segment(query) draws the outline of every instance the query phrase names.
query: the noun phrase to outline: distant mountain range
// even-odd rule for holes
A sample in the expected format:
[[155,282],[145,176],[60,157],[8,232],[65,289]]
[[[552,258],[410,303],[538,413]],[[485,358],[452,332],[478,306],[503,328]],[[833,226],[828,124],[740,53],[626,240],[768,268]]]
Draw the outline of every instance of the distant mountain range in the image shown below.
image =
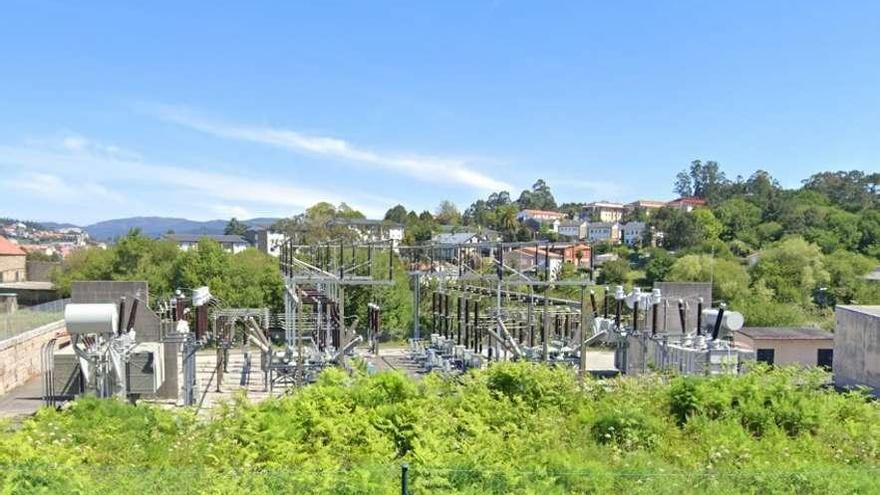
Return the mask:
[[[151,237],[160,237],[170,231],[179,234],[223,234],[228,220],[195,221],[181,218],[157,217],[133,217],[109,220],[82,227],[89,235],[93,239],[100,241],[111,241],[126,234],[132,229],[137,228],[145,235]],[[241,220],[241,222],[251,227],[255,226],[270,225],[279,220],[278,218],[256,218],[248,220]],[[40,222],[47,228],[54,229],[75,226],[67,223]]]

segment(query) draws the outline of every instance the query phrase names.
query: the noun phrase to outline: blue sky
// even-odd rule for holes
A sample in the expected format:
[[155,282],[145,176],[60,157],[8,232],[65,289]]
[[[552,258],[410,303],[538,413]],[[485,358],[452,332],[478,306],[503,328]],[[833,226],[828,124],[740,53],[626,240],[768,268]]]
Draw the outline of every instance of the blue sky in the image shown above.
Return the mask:
[[3,2],[0,15],[0,215],[81,223],[133,215],[181,216],[196,219],[290,215],[319,200],[346,201],[375,217],[397,202],[418,210],[435,208],[442,199],[452,199],[460,208],[498,188],[509,188],[515,196],[539,177],[545,178],[560,201],[670,199],[674,174],[696,158],[718,160],[730,177],[766,168],[787,187],[821,169],[877,170],[880,157],[880,2],[688,1],[648,2],[329,2],[216,2],[185,5],[181,2],[48,2],[39,0]]

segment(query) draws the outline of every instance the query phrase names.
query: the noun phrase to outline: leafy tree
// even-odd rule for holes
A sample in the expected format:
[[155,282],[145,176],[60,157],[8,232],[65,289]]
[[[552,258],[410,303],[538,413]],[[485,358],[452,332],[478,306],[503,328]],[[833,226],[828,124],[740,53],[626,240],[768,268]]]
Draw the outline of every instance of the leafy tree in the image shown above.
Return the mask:
[[559,206],[559,211],[564,214],[569,218],[574,219],[578,219],[586,203],[580,202],[567,202]]
[[406,208],[402,205],[398,204],[387,211],[384,217],[385,220],[393,222],[400,224],[405,224],[407,221],[407,212]]
[[224,230],[224,234],[229,235],[238,235],[242,236],[246,234],[248,227],[247,225],[241,222],[234,217],[229,220]]
[[818,173],[803,181],[804,189],[817,192],[827,197],[835,204],[850,211],[857,211],[878,205],[878,182],[880,182],[880,174],[874,173],[869,175],[861,171],[853,170],[849,171],[826,172]]
[[715,215],[723,225],[722,239],[727,240],[740,239],[752,245],[757,245],[759,241],[753,229],[762,221],[762,212],[761,208],[741,197],[734,197],[719,204],[713,211]]
[[629,279],[631,270],[629,262],[623,258],[618,258],[620,259],[605,262],[601,266],[599,270],[598,282],[602,284],[625,284]]
[[715,216],[710,209],[700,208],[693,211],[691,214],[696,225],[698,235],[705,240],[715,240],[719,239],[724,230],[724,226]]
[[175,288],[208,285],[213,293],[228,305],[238,307],[269,307],[279,311],[282,301],[283,282],[276,259],[252,249],[233,255],[224,251],[216,241],[208,239],[201,240],[197,248],[183,253],[173,242],[148,238],[133,230],[108,249],[88,249],[75,252],[65,260],[61,270],[55,272],[53,279],[63,294],[69,294],[72,283],[79,280],[147,280],[153,303],[171,295]]
[[863,253],[880,260],[880,211],[875,209],[864,212],[859,221],[858,228],[862,235],[859,245],[859,250]]
[[694,254],[681,257],[674,263],[667,275],[667,280],[674,281],[712,282],[713,286],[713,297],[727,301],[738,299],[746,296],[749,290],[749,275],[743,266],[733,260],[715,258],[709,255],[701,254]]
[[666,250],[657,248],[650,251],[650,257],[645,267],[645,276],[646,282],[651,286],[656,282],[667,280],[667,275],[671,269],[675,262],[675,257],[669,254]]
[[56,252],[53,252],[53,254],[49,255],[44,252],[40,251],[28,251],[26,257],[27,261],[52,262],[60,262],[62,259],[60,255]]
[[767,172],[763,170],[759,170],[752,174],[745,184],[745,194],[753,204],[763,210],[767,210],[771,209],[781,190],[779,183]]
[[655,230],[663,233],[663,245],[668,249],[675,250],[692,246],[698,243],[700,239],[700,235],[698,226],[693,216],[678,209],[668,208],[661,208],[650,219],[649,226],[654,228]]
[[704,163],[699,160],[694,160],[691,164],[688,170],[680,172],[676,177],[675,188],[675,192],[681,196],[686,197],[696,197],[706,199],[711,202],[720,198],[723,189],[729,183],[720,168],[717,162],[712,161],[708,161]]
[[875,289],[875,284],[864,279],[865,275],[872,271],[877,265],[876,261],[866,256],[840,249],[824,257],[824,265],[829,274],[830,282],[828,290],[833,298],[833,302],[839,304],[850,304],[855,301],[861,304],[880,304],[880,288]]
[[438,206],[435,212],[434,219],[436,222],[442,225],[457,225],[461,223],[461,214],[455,204],[447,200],[443,200]]
[[810,319],[807,311],[797,304],[776,302],[766,294],[753,293],[743,296],[731,303],[732,307],[744,315],[745,325],[757,327],[798,326],[804,325]]
[[825,286],[830,282],[830,276],[824,265],[824,257],[819,247],[797,236],[783,239],[763,251],[758,262],[752,269],[752,276],[755,281],[772,291],[775,300],[785,303],[796,303],[807,307],[811,302],[813,292],[820,287]]
[[538,179],[532,186],[531,190],[524,190],[517,201],[521,209],[556,210],[556,202],[549,187],[543,179]]

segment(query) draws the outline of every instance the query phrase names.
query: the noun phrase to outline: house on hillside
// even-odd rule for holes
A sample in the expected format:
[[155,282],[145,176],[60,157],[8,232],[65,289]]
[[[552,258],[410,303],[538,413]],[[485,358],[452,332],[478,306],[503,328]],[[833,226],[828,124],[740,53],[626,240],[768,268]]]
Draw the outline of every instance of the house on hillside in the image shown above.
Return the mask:
[[589,244],[581,243],[565,243],[563,244],[552,244],[549,251],[561,255],[563,263],[571,263],[580,268],[590,268],[591,247]]
[[581,220],[567,220],[562,222],[559,224],[558,231],[559,235],[572,240],[581,240],[586,239],[588,222]]
[[183,252],[197,247],[198,243],[203,239],[210,239],[218,242],[223,249],[228,252],[234,254],[241,252],[248,248],[249,244],[243,237],[236,235],[219,235],[197,234],[166,234],[164,238],[176,243]]
[[512,250],[504,255],[504,260],[505,264],[521,272],[533,272],[538,275],[549,271],[549,280],[555,280],[558,276],[561,270],[563,261],[563,256],[551,251],[548,254],[544,249],[533,246],[526,246],[521,248]]
[[7,282],[20,282],[26,280],[26,252],[17,244],[10,241],[4,237],[0,237],[0,283]]
[[587,233],[587,239],[591,242],[607,242],[612,244],[616,244],[620,243],[621,237],[621,233],[620,224],[616,222],[592,222],[588,224]]
[[641,245],[643,241],[646,228],[646,224],[643,222],[634,221],[621,225],[622,235],[622,239],[625,244],[631,246]]
[[269,227],[263,226],[250,228],[245,234],[246,240],[260,251],[275,257],[279,257],[281,253],[281,248],[287,238],[283,233],[274,230]]
[[629,213],[639,210],[644,211],[647,216],[649,216],[667,204],[665,201],[645,200],[636,200],[625,205],[626,212]]
[[561,221],[565,219],[565,214],[559,212],[547,210],[525,209],[517,213],[516,219],[521,223],[532,220],[541,224],[549,224],[556,220]]
[[620,221],[625,213],[626,209],[623,204],[603,201],[589,203],[584,206],[582,212],[582,217],[593,222],[600,222],[611,223]]
[[704,199],[696,197],[681,197],[666,204],[667,207],[678,209],[687,213],[691,212],[697,208],[707,206],[707,201]]

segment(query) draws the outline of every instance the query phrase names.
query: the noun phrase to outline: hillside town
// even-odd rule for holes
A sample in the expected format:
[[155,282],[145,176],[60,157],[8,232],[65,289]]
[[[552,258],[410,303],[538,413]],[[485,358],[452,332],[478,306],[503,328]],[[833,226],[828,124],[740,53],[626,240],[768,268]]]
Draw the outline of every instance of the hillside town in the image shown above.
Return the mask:
[[327,495],[586,495],[880,495],[880,13],[879,1],[593,2],[297,0],[285,2],[4,2],[0,25],[0,495],[273,495],[285,493]]

